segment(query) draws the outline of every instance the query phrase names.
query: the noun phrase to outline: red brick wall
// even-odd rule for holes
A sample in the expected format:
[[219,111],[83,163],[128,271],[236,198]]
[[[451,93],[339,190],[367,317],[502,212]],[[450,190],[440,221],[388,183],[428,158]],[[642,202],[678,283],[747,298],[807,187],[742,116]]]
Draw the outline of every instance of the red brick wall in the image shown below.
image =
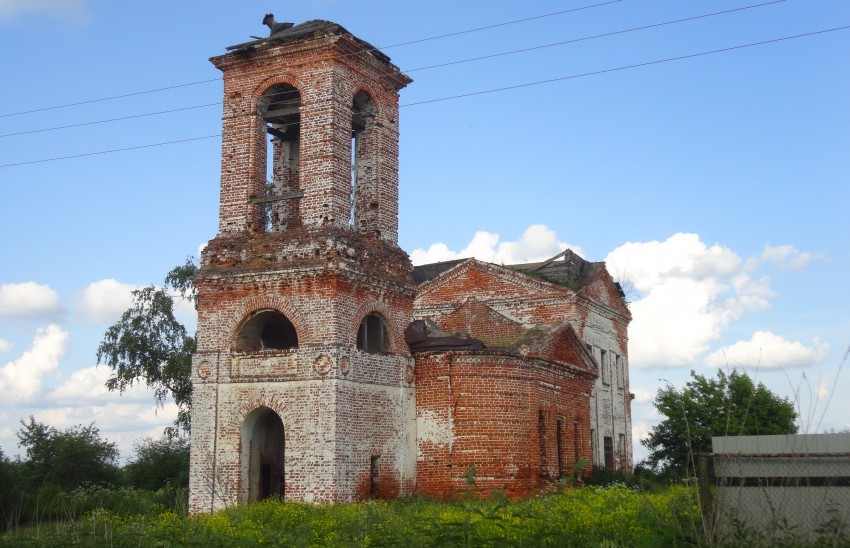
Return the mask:
[[[595,436],[593,464],[604,464],[603,443],[605,437],[611,437],[616,444],[621,434],[625,437],[622,452],[615,455],[615,468],[631,470],[631,401],[629,389],[627,329],[631,316],[619,295],[606,269],[602,269],[577,292],[569,288],[534,279],[496,265],[470,260],[419,286],[414,304],[414,314],[417,318],[433,320],[440,328],[452,332],[466,332],[485,341],[489,346],[497,346],[510,339],[498,330],[511,327],[511,321],[525,329],[535,327],[545,333],[556,329],[568,320],[580,339],[577,343],[591,345],[594,362],[591,367],[598,370],[601,349],[609,359],[616,354],[622,357],[623,387],[598,377],[590,396],[590,426]],[[559,361],[570,355],[568,347],[574,343],[559,340],[540,357]],[[568,361],[579,358],[573,355]]]
[[377,107],[377,115],[368,137],[373,172],[362,190],[362,221],[356,230],[392,242],[397,242],[398,216],[398,91],[411,81],[395,67],[369,54],[349,35],[326,34],[306,37],[281,44],[267,43],[247,52],[236,52],[210,59],[224,74],[222,158],[222,176],[219,231],[223,234],[260,229],[259,208],[249,205],[250,196],[263,196],[266,179],[267,138],[258,103],[263,93],[274,84],[288,83],[299,90],[301,98],[300,188],[304,191],[299,210],[303,224],[311,229],[326,226],[348,227],[350,218],[351,126],[353,99],[358,90],[366,90]]
[[[418,451],[416,492],[445,499],[468,487],[463,478],[469,467],[476,466],[478,493],[488,494],[493,490],[503,490],[508,496],[528,496],[558,478],[558,447],[556,441],[557,418],[563,416],[567,431],[563,432],[561,451],[563,467],[568,471],[580,457],[590,459],[589,408],[588,402],[594,377],[548,362],[486,351],[420,353],[416,357]],[[546,439],[545,452],[541,454],[539,414],[545,412],[543,435]]]

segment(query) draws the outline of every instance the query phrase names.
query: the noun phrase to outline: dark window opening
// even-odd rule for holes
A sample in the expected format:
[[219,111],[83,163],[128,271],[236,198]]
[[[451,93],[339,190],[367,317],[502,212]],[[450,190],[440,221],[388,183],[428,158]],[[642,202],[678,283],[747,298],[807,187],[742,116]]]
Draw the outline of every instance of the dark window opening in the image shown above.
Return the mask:
[[299,90],[288,84],[277,84],[270,87],[262,96],[260,100],[261,115],[264,123],[264,131],[268,137],[265,153],[266,174],[263,192],[256,192],[257,205],[260,209],[262,227],[265,232],[280,231],[296,226],[298,219],[299,167],[300,155],[300,124],[301,98]]
[[292,323],[281,313],[275,310],[263,310],[255,313],[245,324],[241,330],[234,346],[234,350],[238,352],[258,352],[266,350],[283,350],[298,347],[298,339],[296,331]]
[[610,470],[614,470],[614,455],[613,438],[609,436],[604,436],[604,451],[605,467]]
[[388,351],[388,342],[389,338],[385,322],[382,316],[376,313],[371,313],[364,317],[358,330],[357,341],[357,348],[368,353],[384,353]]

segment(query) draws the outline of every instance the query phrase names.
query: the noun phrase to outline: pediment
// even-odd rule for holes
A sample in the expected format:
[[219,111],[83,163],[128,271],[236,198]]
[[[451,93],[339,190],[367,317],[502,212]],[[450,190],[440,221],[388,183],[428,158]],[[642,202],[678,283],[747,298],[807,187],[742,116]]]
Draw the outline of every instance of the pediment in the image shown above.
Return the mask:
[[438,304],[453,302],[457,303],[469,298],[478,300],[536,298],[562,296],[571,290],[491,263],[470,259],[446,271],[419,286],[417,290],[416,305]]
[[493,309],[483,302],[472,299],[468,299],[452,312],[441,319],[439,326],[444,332],[460,335],[467,335],[480,340],[489,347],[499,347],[510,346],[522,337],[526,330],[520,323],[507,317]]
[[544,335],[539,337],[529,344],[529,356],[554,362],[563,363],[598,377],[598,365],[573,327],[568,321],[564,321]]

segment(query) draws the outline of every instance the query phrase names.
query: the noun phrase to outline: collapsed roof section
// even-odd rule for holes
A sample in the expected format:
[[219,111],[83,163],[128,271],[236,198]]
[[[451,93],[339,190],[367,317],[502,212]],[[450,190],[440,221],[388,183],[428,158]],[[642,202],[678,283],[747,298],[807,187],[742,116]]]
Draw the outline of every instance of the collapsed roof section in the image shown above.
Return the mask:
[[383,53],[376,47],[352,34],[339,24],[323,20],[312,20],[274,32],[271,36],[263,38],[251,37],[257,39],[250,41],[226,47],[227,51],[240,52],[252,49],[267,44],[283,44],[317,36],[338,35],[346,34],[352,36],[367,52],[380,61],[387,64],[391,64],[391,58]]
[[[590,262],[582,258],[569,249],[564,251],[543,262],[501,265],[505,268],[539,279],[578,291],[593,281],[598,273],[606,267],[604,262]],[[460,259],[422,265],[414,267],[413,276],[416,284],[420,285],[469,260],[469,258]],[[614,282],[622,298],[626,296],[618,283]]]

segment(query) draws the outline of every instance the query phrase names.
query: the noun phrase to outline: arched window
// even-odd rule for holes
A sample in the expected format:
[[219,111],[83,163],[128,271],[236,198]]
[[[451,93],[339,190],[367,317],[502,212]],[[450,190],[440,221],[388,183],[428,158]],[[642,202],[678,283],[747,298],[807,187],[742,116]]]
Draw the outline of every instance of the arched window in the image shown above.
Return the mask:
[[298,347],[298,339],[296,331],[289,319],[277,310],[262,310],[254,313],[243,326],[236,339],[234,346],[234,351],[241,352],[258,352],[266,350],[283,350]]
[[351,153],[352,163],[351,170],[352,174],[351,183],[351,210],[349,222],[351,228],[361,229],[361,209],[364,195],[368,194],[370,190],[363,187],[370,183],[374,177],[375,165],[375,159],[370,141],[369,131],[373,128],[376,111],[375,105],[370,95],[361,89],[354,97],[352,109],[352,134]]
[[363,318],[359,327],[357,337],[357,348],[368,353],[385,353],[389,351],[389,334],[384,317],[377,313],[371,313]]
[[298,220],[299,171],[300,149],[300,121],[301,98],[299,90],[288,84],[276,84],[267,89],[260,99],[261,113],[268,139],[266,149],[266,170],[264,195],[256,197],[255,201],[261,209],[263,230],[267,232],[285,230],[294,226]]

